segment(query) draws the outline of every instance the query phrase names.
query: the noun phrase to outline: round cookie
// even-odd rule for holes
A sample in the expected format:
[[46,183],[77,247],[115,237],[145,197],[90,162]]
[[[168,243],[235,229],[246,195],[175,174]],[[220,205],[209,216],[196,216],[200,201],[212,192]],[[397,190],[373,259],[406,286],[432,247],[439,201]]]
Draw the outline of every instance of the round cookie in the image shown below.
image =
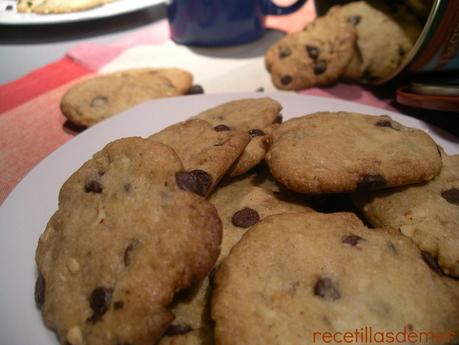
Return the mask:
[[[286,198],[282,200],[278,199],[273,193],[268,191],[273,187],[264,179],[258,180],[255,175],[251,174],[227,182],[225,185],[219,187],[212,195],[209,200],[216,208],[223,224],[223,233],[221,251],[217,264],[225,258],[233,247],[247,231],[251,225],[270,215],[288,212],[314,212],[309,207],[295,202]],[[172,311],[176,317],[165,337],[161,340],[160,345],[177,345],[181,344],[188,345],[195,344],[206,345],[214,344],[213,339],[212,325],[210,320],[209,301],[212,280],[210,276],[173,303]],[[262,189],[260,185],[264,185],[268,189]]]
[[386,116],[374,116],[355,113],[339,112],[320,112],[292,119],[282,124],[273,131],[270,149],[266,156],[266,160],[274,177],[291,190],[302,193],[336,193],[379,189],[427,181],[439,174],[441,167],[441,159],[435,143],[428,134],[420,130],[404,127]]
[[268,138],[267,127],[274,123],[279,123],[283,120],[280,114],[282,107],[277,101],[267,97],[266,98],[248,99],[244,99],[228,102],[207,110],[197,115],[196,117],[210,122],[216,129],[223,131],[229,128],[237,129],[245,131],[249,133],[251,140],[241,155],[233,165],[228,173],[230,177],[238,176],[243,174],[261,162],[265,156],[268,148],[267,144]]
[[61,111],[68,120],[79,126],[88,127],[113,115],[128,109],[142,102],[156,98],[176,96],[186,94],[192,85],[192,75],[186,71],[172,68],[170,69],[141,69],[129,70],[98,76],[79,82],[71,87],[64,95],[60,104]]
[[405,6],[398,4],[389,4],[378,1],[356,1],[345,5],[332,7],[326,16],[332,18],[344,18],[354,25],[357,32],[357,39],[354,54],[349,64],[344,71],[344,76],[351,79],[371,82],[383,79],[392,73],[402,64],[414,45],[421,31],[419,20],[407,10]]
[[[427,266],[415,245],[405,237],[379,229],[367,229],[354,214],[346,213],[325,214],[315,213],[291,213],[267,217],[248,231],[223,262],[217,272],[212,301],[212,317],[215,322],[216,343],[220,345],[245,344],[322,344],[343,342],[343,332],[354,332],[365,327],[372,328],[373,332],[394,332],[407,330],[440,332],[457,335],[459,330],[459,302],[454,291],[450,279],[440,277]],[[335,341],[321,337],[327,332],[338,337]],[[354,344],[365,344],[360,338],[352,338]]]
[[365,216],[372,225],[378,227],[390,227],[401,230],[400,232],[414,241],[424,253],[425,257],[430,257],[433,263],[438,260],[438,269],[449,275],[459,278],[459,155],[449,156],[442,152],[443,164],[440,174],[435,178],[427,183],[389,190],[382,192],[355,195],[354,200]]
[[206,121],[196,118],[170,126],[160,132],[149,137],[150,140],[160,142],[173,148],[181,160],[183,164],[185,171],[178,174],[177,178],[180,187],[186,190],[189,190],[203,196],[208,196],[216,186],[223,176],[245,149],[250,139],[249,135],[245,132],[236,129],[219,131]]
[[59,209],[52,217],[40,238],[36,254],[36,260],[39,273],[35,291],[37,304],[41,309],[46,326],[56,331],[62,344],[111,345],[127,344],[150,345],[160,338],[175,317],[169,308],[175,293],[204,278],[212,268],[219,254],[219,246],[221,239],[221,222],[214,207],[203,198],[180,189],[175,182],[175,175],[183,169],[180,161],[172,149],[162,144],[139,138],[128,138],[114,141],[97,153],[65,182],[59,194]]
[[303,31],[289,34],[269,48],[265,56],[266,67],[271,74],[272,81],[277,88],[288,90],[298,90],[310,87],[330,84],[339,78],[352,57],[356,35],[354,27],[345,18],[337,17],[320,17],[310,24]]
[[113,0],[46,0],[17,0],[17,11],[21,13],[26,13],[30,12],[42,14],[57,13],[64,13],[81,11],[86,10],[103,5],[107,3],[113,2],[117,0]]

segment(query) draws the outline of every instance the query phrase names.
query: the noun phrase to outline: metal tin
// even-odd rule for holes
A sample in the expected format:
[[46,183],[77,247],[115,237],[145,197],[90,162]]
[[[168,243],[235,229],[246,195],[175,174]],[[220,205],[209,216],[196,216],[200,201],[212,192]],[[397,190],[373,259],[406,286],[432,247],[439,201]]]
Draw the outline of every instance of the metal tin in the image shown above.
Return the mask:
[[[372,82],[375,84],[382,84],[392,79],[401,73],[407,71],[411,73],[422,73],[442,71],[459,71],[459,0],[434,0],[433,4],[422,31],[413,48],[407,55],[403,63],[392,73],[385,78]],[[350,1],[338,1],[316,0],[316,7],[319,15],[323,15],[333,5]]]
[[390,80],[402,72],[406,70],[413,73],[419,73],[443,71],[459,71],[459,0],[435,0],[423,29],[418,39],[413,48],[407,56],[404,62],[400,65],[398,69],[384,79],[377,82],[379,84]]

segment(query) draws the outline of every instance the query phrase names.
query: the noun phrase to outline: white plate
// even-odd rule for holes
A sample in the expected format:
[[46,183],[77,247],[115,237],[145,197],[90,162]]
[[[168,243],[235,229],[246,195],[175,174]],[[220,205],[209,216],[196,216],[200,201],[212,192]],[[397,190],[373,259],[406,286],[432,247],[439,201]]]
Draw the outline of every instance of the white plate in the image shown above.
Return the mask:
[[282,112],[285,119],[317,111],[335,111],[340,110],[375,114],[388,114],[400,123],[425,130],[450,154],[459,154],[459,143],[458,139],[413,118],[375,108],[354,103],[325,98],[276,92],[270,93],[218,94],[180,97],[147,102],[95,126],[85,131],[61,147],[36,166],[18,185],[0,208],[0,344],[11,345],[22,345],[26,344],[43,345],[58,344],[55,335],[46,329],[34,301],[35,266],[34,257],[37,241],[49,218],[57,208],[58,191],[67,178],[98,150],[114,139],[130,136],[147,136],[173,123],[183,120],[205,109],[227,101],[240,98],[269,96],[279,101],[284,107]]
[[131,12],[159,4],[164,2],[164,0],[121,0],[91,9],[83,11],[59,14],[48,14],[18,13],[16,9],[16,0],[0,0],[0,24],[13,25],[57,24],[60,23],[67,23],[108,17]]

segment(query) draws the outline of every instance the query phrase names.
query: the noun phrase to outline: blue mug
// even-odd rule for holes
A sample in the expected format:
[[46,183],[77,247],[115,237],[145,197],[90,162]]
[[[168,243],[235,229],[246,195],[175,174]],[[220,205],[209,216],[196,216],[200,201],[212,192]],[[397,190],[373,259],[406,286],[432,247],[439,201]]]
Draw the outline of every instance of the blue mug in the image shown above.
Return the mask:
[[280,15],[294,12],[304,4],[307,0],[299,0],[287,7],[279,7],[270,0],[168,0],[167,13],[170,26],[171,37],[175,42],[188,45],[209,46],[221,46],[239,44],[254,40],[262,36],[265,30],[265,15]]

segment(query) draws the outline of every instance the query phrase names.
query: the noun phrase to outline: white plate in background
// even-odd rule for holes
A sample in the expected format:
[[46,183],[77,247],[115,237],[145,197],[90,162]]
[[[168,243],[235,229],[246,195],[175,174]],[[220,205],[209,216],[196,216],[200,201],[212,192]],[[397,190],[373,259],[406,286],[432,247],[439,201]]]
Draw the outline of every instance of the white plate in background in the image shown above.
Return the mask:
[[16,0],[0,0],[0,24],[9,25],[26,25],[49,24],[54,24],[76,22],[87,20],[104,18],[127,13],[143,9],[152,6],[157,5],[164,2],[164,0],[120,0],[91,9],[82,11],[68,13],[56,14],[19,13],[16,9]]
[[50,217],[56,210],[59,189],[67,178],[97,151],[114,139],[130,136],[147,136],[210,107],[235,99],[263,97],[268,96],[280,102],[283,107],[282,113],[285,119],[318,111],[336,111],[340,110],[378,115],[387,114],[400,123],[427,131],[449,154],[459,154],[459,140],[443,131],[414,118],[359,104],[327,98],[299,95],[292,93],[276,92],[274,93],[251,93],[221,94],[186,96],[149,101],[89,128],[55,151],[36,166],[31,171],[15,188],[0,208],[0,344],[11,345],[58,345],[57,339],[53,333],[46,329],[34,301],[34,287],[36,276],[34,257],[39,236],[44,229]]

